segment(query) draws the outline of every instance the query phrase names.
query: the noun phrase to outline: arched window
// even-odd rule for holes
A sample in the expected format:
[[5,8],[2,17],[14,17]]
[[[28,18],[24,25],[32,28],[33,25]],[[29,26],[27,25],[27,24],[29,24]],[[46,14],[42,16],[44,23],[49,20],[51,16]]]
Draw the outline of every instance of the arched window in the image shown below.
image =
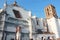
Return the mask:
[[47,40],[50,40],[50,37],[48,37]]
[[36,18],[36,24],[39,25],[38,18]]
[[42,36],[41,40],[44,40]]
[[16,18],[22,18],[19,11],[15,10],[13,10],[14,14]]
[[29,39],[32,40],[34,39]]

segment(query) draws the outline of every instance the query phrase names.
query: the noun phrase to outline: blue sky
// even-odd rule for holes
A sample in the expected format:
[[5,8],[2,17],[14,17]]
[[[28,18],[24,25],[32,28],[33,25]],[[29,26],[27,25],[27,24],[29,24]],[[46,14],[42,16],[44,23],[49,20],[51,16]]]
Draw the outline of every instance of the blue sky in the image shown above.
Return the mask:
[[[60,17],[60,0],[16,0],[19,6],[21,6],[25,9],[27,10],[31,10],[32,11],[32,15],[35,15],[40,18],[45,18],[44,8],[48,5],[51,4],[55,6],[56,8],[56,12],[59,17]],[[0,8],[3,8],[4,0],[0,0]],[[13,0],[7,0],[8,5],[9,4],[11,4],[15,1]]]

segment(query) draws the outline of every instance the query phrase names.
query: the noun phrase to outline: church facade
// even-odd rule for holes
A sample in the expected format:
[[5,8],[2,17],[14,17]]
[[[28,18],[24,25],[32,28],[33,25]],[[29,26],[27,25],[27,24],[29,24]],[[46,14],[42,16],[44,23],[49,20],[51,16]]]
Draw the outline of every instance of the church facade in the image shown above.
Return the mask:
[[4,6],[4,8],[2,9],[0,9],[0,40],[13,40],[11,39],[16,40],[16,28],[19,27],[20,27],[19,38],[19,40],[48,40],[49,39],[54,40],[58,39],[59,40],[60,36],[60,20],[57,15],[56,12],[55,7],[52,5],[50,5],[45,8],[45,13],[46,11],[45,15],[46,13],[46,18],[37,18],[36,16],[32,16],[32,12],[24,9],[23,7],[18,6],[16,2],[12,3],[14,4],[9,5],[5,3]]

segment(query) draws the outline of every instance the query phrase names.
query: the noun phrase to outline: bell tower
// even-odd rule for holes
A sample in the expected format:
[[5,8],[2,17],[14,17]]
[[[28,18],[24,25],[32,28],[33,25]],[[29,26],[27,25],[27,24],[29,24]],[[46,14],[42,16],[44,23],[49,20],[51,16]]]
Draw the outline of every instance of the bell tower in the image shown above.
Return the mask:
[[45,7],[44,12],[45,10],[46,18],[49,19],[53,17],[58,18],[57,14],[56,13],[55,7],[52,5],[47,5],[49,6]]

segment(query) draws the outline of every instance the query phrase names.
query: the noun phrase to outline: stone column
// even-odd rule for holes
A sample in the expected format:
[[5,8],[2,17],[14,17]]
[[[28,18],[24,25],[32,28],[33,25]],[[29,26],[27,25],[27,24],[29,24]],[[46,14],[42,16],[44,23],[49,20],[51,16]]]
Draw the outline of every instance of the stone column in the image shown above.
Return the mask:
[[6,14],[3,14],[2,17],[1,22],[3,23],[0,25],[2,28],[1,27],[2,32],[2,40],[6,39],[5,38],[4,29],[5,31],[5,22]]
[[20,32],[21,34],[21,27],[17,26],[19,27],[16,27],[16,40],[20,40],[21,36]]
[[31,12],[29,10],[29,36],[30,40],[33,40],[32,31],[32,23]]

